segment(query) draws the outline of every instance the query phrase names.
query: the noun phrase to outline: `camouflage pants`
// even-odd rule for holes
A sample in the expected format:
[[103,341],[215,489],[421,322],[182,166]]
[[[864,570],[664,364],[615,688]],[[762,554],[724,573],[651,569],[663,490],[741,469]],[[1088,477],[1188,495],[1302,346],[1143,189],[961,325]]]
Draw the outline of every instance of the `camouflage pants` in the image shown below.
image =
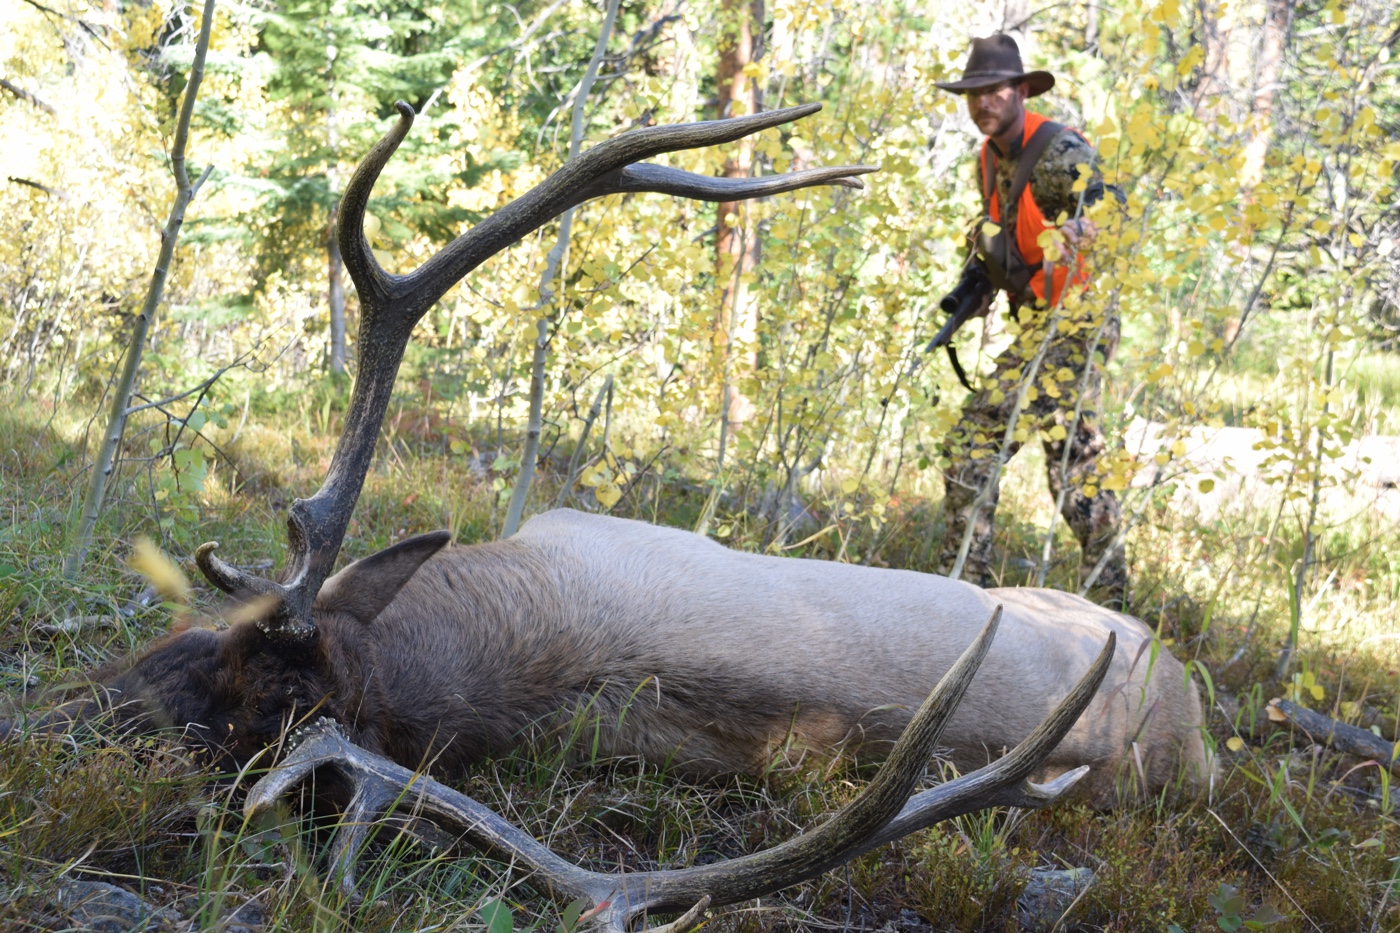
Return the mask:
[[[1005,459],[1009,460],[1027,440],[1040,436],[1045,451],[1051,495],[1058,499],[1063,488],[1062,515],[1082,547],[1081,575],[1086,576],[1108,554],[1092,590],[1096,599],[1119,608],[1127,583],[1122,545],[1114,543],[1122,519],[1117,494],[1097,488],[1095,463],[1106,447],[1095,422],[1100,386],[1099,359],[1109,359],[1118,343],[1119,321],[1110,318],[1099,332],[1097,321],[1056,323],[1056,331],[1036,372]],[[999,497],[998,458],[1029,362],[1042,342],[1046,311],[1026,308],[1014,311],[1024,328],[1015,343],[996,358],[995,368],[964,407],[960,422],[942,446],[948,464],[945,474],[945,530],[939,561],[945,574],[953,567],[969,522],[974,526],[962,578],[985,586],[994,583],[992,549],[994,517]],[[974,510],[975,501],[984,490],[988,493],[981,508]],[[1077,396],[1082,389],[1084,398],[1074,425]],[[1094,494],[1085,496],[1086,479]],[[1095,346],[1094,360],[1089,359],[1090,346]]]

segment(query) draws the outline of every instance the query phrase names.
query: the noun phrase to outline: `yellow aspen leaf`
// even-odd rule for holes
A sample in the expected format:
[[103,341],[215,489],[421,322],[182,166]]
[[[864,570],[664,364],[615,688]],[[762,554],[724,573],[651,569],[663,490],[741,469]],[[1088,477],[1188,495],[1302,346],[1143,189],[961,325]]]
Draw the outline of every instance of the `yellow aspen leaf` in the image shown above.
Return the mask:
[[1086,483],[1083,487],[1082,491],[1084,496],[1087,498],[1094,498],[1098,492],[1098,486],[1091,483]]
[[1047,431],[1051,440],[1063,440],[1067,435],[1065,427],[1060,424],[1055,424]]
[[1001,231],[1001,226],[991,221],[987,221],[982,224],[982,232],[985,237],[991,238],[997,236]]
[[1206,478],[1201,480],[1198,486],[1199,491],[1204,494],[1209,493],[1212,491],[1215,485],[1215,480],[1208,478]]
[[237,625],[245,622],[255,622],[272,613],[280,604],[278,597],[271,595],[264,595],[255,597],[245,602],[239,604],[225,615],[225,621],[231,625]]
[[1241,752],[1245,747],[1245,742],[1238,736],[1232,736],[1226,740],[1226,748],[1232,752]]
[[1170,445],[1170,451],[1173,457],[1180,457],[1184,455],[1186,451],[1186,446],[1185,441],[1181,439],[1177,439]]
[[167,600],[186,606],[190,595],[190,586],[181,568],[149,538],[143,536],[138,538],[127,562],[129,567],[142,576]]
[[1199,340],[1194,339],[1188,342],[1187,349],[1187,355],[1193,358],[1203,355],[1205,351],[1205,345]]
[[1193,68],[1204,59],[1204,53],[1203,48],[1199,45],[1193,45],[1177,65],[1176,70],[1177,75],[1181,77],[1185,77],[1190,74]]
[[598,487],[595,491],[595,496],[601,505],[606,508],[610,508],[616,504],[620,499],[622,494],[620,489],[612,483],[608,483]]
[[848,495],[853,493],[860,487],[859,479],[855,478],[848,478],[842,481],[841,486],[842,492]]

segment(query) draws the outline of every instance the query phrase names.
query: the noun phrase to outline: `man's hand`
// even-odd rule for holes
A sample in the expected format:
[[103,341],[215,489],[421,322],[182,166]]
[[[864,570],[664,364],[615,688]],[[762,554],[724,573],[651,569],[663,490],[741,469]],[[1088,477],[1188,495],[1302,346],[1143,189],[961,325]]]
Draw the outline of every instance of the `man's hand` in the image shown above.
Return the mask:
[[1083,217],[1068,222],[1058,229],[1068,244],[1082,250],[1092,243],[1097,233],[1097,227],[1090,219]]

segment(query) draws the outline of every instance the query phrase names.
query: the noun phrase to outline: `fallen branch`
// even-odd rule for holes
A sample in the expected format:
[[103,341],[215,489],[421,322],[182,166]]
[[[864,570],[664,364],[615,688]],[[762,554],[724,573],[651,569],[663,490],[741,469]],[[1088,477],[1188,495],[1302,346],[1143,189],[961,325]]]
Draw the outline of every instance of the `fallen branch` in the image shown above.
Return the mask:
[[1400,747],[1364,729],[1346,724],[1283,699],[1275,699],[1269,704],[1268,711],[1271,720],[1289,722],[1303,731],[1314,741],[1349,755],[1374,760],[1387,767],[1394,773],[1400,774],[1400,761],[1396,761]]

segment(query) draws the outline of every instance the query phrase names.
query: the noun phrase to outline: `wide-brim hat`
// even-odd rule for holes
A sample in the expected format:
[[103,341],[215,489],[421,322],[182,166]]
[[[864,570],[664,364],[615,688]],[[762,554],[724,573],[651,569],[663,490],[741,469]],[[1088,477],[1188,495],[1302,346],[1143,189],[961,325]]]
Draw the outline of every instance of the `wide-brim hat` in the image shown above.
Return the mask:
[[1028,85],[1028,97],[1035,97],[1051,89],[1055,82],[1054,75],[1045,71],[1024,72],[1018,44],[1010,35],[997,34],[989,37],[974,39],[961,80],[953,82],[935,82],[937,87],[959,94],[988,87],[1007,81],[1026,81]]

